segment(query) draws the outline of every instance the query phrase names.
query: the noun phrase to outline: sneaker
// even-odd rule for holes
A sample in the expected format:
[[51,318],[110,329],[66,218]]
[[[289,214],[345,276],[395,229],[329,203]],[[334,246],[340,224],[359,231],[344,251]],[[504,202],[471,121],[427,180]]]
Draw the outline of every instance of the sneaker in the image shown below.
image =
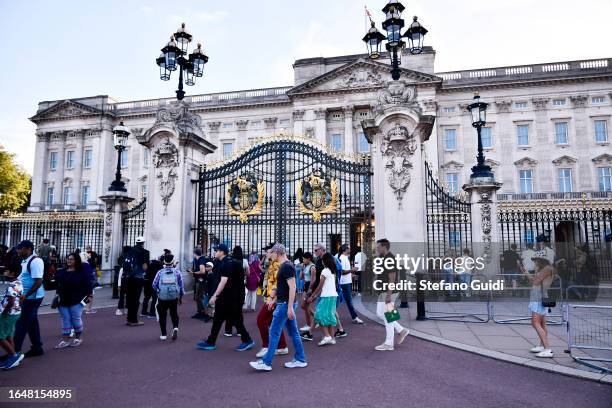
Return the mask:
[[141,312],[140,315],[142,317],[146,317],[149,315],[147,313],[143,312]]
[[302,327],[298,330],[301,332],[310,332],[310,326],[308,325],[306,325]]
[[400,344],[402,344],[410,332],[408,329],[403,329],[398,335],[398,339],[397,343]]
[[275,355],[287,355],[289,352],[288,348],[283,348],[281,349],[277,349],[275,353]]
[[123,315],[123,311],[119,309],[116,309],[115,314],[115,316],[119,316]]
[[88,310],[84,313],[89,314],[96,314],[97,312],[97,310],[95,309],[92,309]]
[[266,364],[261,360],[257,360],[259,361],[251,362],[249,363],[251,367],[258,371],[271,371],[272,369],[272,367]]
[[329,344],[336,344],[336,343],[335,339],[329,336],[325,336],[318,344],[318,346],[323,346]]
[[345,331],[337,330],[334,335],[335,338],[339,338],[346,337],[348,335]]
[[302,368],[307,367],[308,363],[306,362],[302,362],[294,359],[294,360],[285,363],[284,366],[287,368]]
[[16,367],[20,364],[21,360],[23,360],[24,356],[21,352],[17,352],[14,356],[10,357],[7,359],[2,367],[4,370],[8,370]]
[[71,343],[68,341],[62,340],[53,348],[57,349],[61,349],[64,348],[69,347]]
[[150,314],[146,316],[148,317],[146,318],[151,319],[155,319],[157,318],[155,314]]
[[137,322],[128,322],[125,324],[131,327],[141,326],[145,324],[144,323],[139,321]]
[[364,322],[358,317],[356,317],[356,318],[352,320],[354,324],[364,324]]
[[545,358],[550,358],[554,357],[554,354],[552,350],[548,349],[544,349],[543,351],[539,352],[535,355],[536,357]]
[[262,348],[256,355],[257,358],[261,358],[265,356],[267,354],[268,350],[268,348]]
[[545,350],[545,348],[541,345],[534,347],[530,349],[530,352],[535,353],[539,353]]
[[375,350],[380,351],[393,351],[394,349],[394,347],[385,343],[382,344],[375,347]]
[[250,349],[255,345],[255,341],[254,340],[250,340],[250,341],[243,343],[242,343],[234,350],[240,352],[245,351]]
[[179,329],[177,328],[173,328],[172,335],[172,339],[173,341],[177,339],[178,335],[178,333]]
[[234,335],[231,333],[224,333],[224,336],[228,337],[232,337]]
[[210,344],[205,341],[201,341],[196,344],[196,348],[197,348],[201,350],[214,350],[216,349],[216,345]]
[[70,345],[72,347],[77,347],[81,345],[83,341],[84,340],[80,339],[74,338],[76,339],[73,339]]
[[35,357],[44,355],[44,351],[41,349],[35,350],[37,349],[31,349],[23,355],[27,358],[31,357]]
[[165,335],[160,335],[160,337],[159,337],[161,341],[165,341],[167,338],[167,336]]
[[301,339],[307,341],[313,341],[313,336],[310,332],[306,332],[301,334]]

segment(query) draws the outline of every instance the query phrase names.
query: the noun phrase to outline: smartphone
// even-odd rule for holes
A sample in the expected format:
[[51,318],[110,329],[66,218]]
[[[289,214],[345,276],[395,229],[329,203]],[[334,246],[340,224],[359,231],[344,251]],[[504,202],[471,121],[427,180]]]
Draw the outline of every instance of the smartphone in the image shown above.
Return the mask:
[[85,296],[81,301],[80,303],[84,306],[86,306],[90,301],[90,300],[89,296]]

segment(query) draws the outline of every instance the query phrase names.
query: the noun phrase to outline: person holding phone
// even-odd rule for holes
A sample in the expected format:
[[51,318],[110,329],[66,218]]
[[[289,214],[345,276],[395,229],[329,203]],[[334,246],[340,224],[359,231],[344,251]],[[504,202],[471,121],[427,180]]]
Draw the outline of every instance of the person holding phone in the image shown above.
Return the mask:
[[[85,305],[91,301],[93,291],[89,274],[83,266],[81,258],[77,253],[70,253],[66,259],[66,268],[59,270],[55,275],[57,287],[56,293],[58,308],[61,317],[62,325],[62,340],[54,347],[57,349],[80,346],[82,342],[83,324],[81,316]],[[71,339],[71,331],[74,330],[74,339]]]

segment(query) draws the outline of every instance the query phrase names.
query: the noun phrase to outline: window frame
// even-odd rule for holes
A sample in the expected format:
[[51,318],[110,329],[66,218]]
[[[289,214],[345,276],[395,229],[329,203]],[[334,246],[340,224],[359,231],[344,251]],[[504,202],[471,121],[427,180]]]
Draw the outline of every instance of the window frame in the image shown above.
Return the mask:
[[[573,169],[565,167],[566,168],[557,168],[557,182],[558,192],[563,193],[569,193],[573,192]],[[565,176],[562,175],[563,172],[569,172],[569,174]],[[569,184],[569,189],[566,189],[568,182]]]
[[71,170],[74,169],[75,165],[75,151],[73,150],[69,150],[67,151],[66,152],[66,168],[67,170]]
[[[569,121],[559,120],[558,121],[554,121],[554,141],[555,145],[568,145],[569,143]],[[561,126],[559,125],[564,125],[565,129],[565,140],[564,142],[560,142],[558,138],[559,135],[558,130],[558,126]]]
[[[343,137],[342,133],[332,133],[330,136],[330,145],[331,149],[337,152],[342,152],[344,147],[343,138]],[[339,142],[339,146],[336,146],[334,142],[336,140],[340,141]]]
[[[530,147],[530,124],[522,123],[518,123],[516,124],[516,128],[517,146],[520,147]],[[520,141],[521,136],[519,133],[519,129],[523,129],[524,127],[527,131],[526,132],[527,143],[525,144],[521,144]]]
[[[608,120],[603,118],[595,118],[593,121],[594,140],[598,143],[605,143],[609,141],[608,132],[609,127],[608,126]],[[604,125],[604,140],[598,140],[597,127],[597,123],[603,123]]]
[[[607,192],[612,191],[612,166],[602,166],[597,168],[597,175],[598,191],[603,192]],[[608,174],[603,174],[606,169]]]
[[93,156],[93,150],[89,148],[84,150],[83,156],[83,168],[86,169],[90,169],[92,168]]
[[49,171],[56,171],[57,169],[58,162],[59,152],[55,151],[51,151],[50,153],[49,151]]
[[[449,152],[456,151],[458,148],[457,128],[452,128],[448,127],[450,128],[444,128],[443,131],[444,135],[443,142],[443,150]],[[452,131],[454,138],[454,146],[451,148],[448,147],[448,136]]]
[[[534,173],[533,169],[520,169],[519,172],[519,190],[520,194],[532,194],[534,190]],[[531,191],[524,191],[523,187],[524,185],[523,180],[529,180],[529,190]],[[522,175],[525,171],[530,173],[530,177],[528,178],[523,178]]]
[[[227,159],[232,157],[234,153],[234,143],[231,141],[223,141],[222,144],[222,151],[221,151],[223,160],[224,159]],[[230,155],[226,154],[226,146],[230,146],[230,150],[229,154]]]

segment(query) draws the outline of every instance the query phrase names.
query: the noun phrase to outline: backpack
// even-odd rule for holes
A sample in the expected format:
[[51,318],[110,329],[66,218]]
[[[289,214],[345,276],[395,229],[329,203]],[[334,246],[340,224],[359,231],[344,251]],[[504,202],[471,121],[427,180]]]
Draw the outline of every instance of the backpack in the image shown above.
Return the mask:
[[179,298],[180,290],[177,277],[176,278],[175,269],[170,267],[166,267],[160,271],[160,278],[158,284],[157,294],[159,299],[163,301],[175,300]]
[[122,267],[123,267],[123,276],[130,277],[139,278],[144,279],[144,272],[142,268],[142,265],[138,262],[137,258],[139,258],[136,253],[132,250],[125,256]]
[[39,258],[43,261],[44,266],[43,271],[42,285],[45,290],[53,290],[57,289],[57,285],[55,280],[55,276],[56,270],[51,264],[48,258],[44,257],[33,256],[28,262],[27,267],[28,273],[31,273],[30,265],[34,259]]

